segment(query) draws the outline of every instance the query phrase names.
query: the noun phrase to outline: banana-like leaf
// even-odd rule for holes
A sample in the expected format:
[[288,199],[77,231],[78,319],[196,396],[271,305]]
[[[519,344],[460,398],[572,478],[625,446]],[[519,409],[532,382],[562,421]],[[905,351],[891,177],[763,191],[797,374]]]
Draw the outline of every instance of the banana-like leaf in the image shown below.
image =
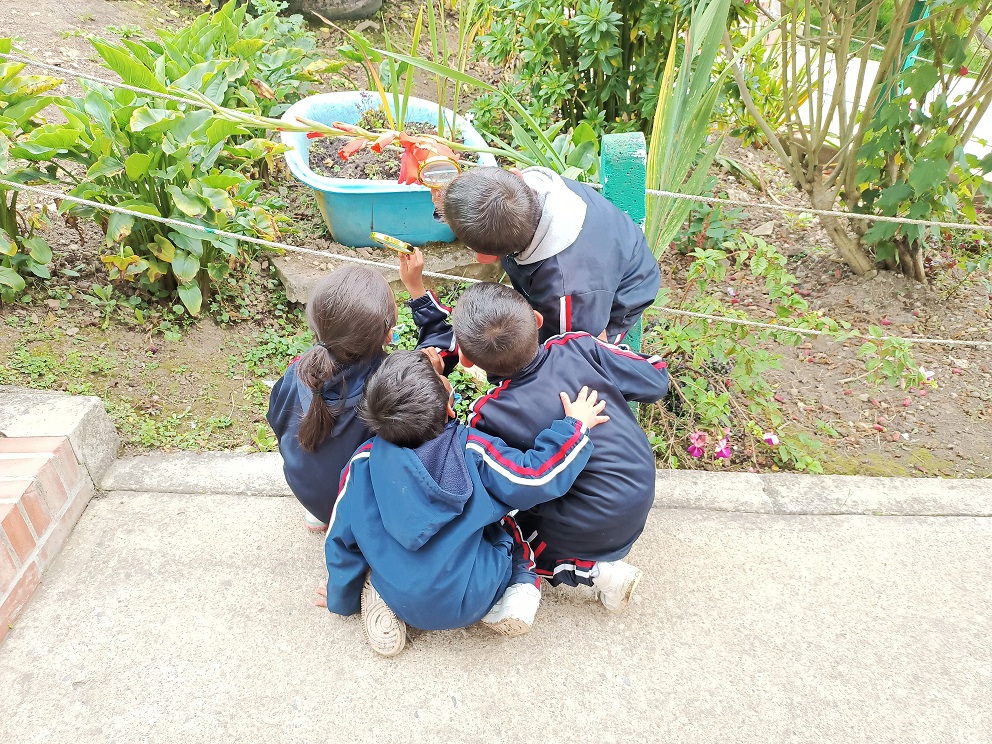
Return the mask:
[[155,74],[146,68],[130,51],[114,45],[100,39],[92,38],[91,43],[110,69],[117,73],[126,84],[162,93],[167,92],[166,87],[156,78]]

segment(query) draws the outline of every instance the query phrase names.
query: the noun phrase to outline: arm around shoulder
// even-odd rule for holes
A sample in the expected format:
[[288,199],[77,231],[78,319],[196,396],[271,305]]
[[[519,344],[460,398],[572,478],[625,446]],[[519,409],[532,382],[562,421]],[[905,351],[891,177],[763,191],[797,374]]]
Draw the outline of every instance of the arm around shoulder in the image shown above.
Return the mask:
[[506,444],[502,439],[473,430],[469,433],[466,448],[477,459],[478,469],[483,485],[492,496],[513,509],[526,509],[561,496],[568,491],[586,464],[594,448],[586,427],[582,422],[569,416],[552,423],[550,427],[539,434],[532,449],[523,452]]

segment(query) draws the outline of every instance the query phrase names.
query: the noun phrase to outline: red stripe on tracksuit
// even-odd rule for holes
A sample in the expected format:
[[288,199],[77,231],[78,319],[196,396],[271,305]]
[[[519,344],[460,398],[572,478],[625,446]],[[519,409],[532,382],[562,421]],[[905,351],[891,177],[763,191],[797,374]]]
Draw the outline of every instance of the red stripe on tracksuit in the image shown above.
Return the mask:
[[[510,515],[506,515],[501,521],[504,528],[510,535],[517,546],[521,548],[524,560],[527,564],[525,568],[531,571],[535,571],[534,554],[528,541],[524,538],[520,529],[515,520]],[[540,589],[540,578],[535,578],[535,585]]]
[[581,331],[562,334],[554,337],[545,342],[544,347],[547,349],[557,345],[562,345],[571,340],[587,336],[591,337],[602,347],[619,356],[649,362],[657,369],[667,369],[667,362],[663,360],[656,362],[650,362],[650,358],[638,353],[630,351],[592,336],[587,333]]
[[481,410],[484,405],[491,400],[497,399],[502,391],[510,384],[511,380],[507,378],[494,389],[480,398],[471,406],[468,424],[471,428],[474,426],[481,414]]
[[[347,480],[348,475],[350,471],[352,460],[348,464],[343,471],[339,483],[339,494],[344,485]],[[353,461],[355,455],[371,450],[373,443],[370,441],[358,449],[353,456],[352,459]]]
[[432,290],[428,290],[427,293],[431,298],[435,305],[440,309],[450,314],[452,312],[452,308],[445,305],[439,301],[436,295]]
[[539,477],[551,469],[566,456],[569,451],[583,438],[582,423],[577,423],[573,434],[558,451],[538,468],[525,468],[504,457],[489,440],[469,434],[468,441],[476,442],[484,447],[489,454],[501,464],[519,475],[531,477]]

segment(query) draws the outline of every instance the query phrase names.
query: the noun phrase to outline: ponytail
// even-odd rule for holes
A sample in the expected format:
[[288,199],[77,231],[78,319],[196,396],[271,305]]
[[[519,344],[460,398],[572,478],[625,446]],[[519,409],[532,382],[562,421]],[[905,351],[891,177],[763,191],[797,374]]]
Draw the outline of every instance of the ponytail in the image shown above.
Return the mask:
[[[306,309],[308,324],[317,339],[316,345],[303,354],[297,364],[297,374],[301,383],[312,392],[312,401],[301,422],[298,437],[303,450],[313,453],[332,434],[337,415],[323,398],[323,389],[333,376],[353,365],[382,356],[386,332],[396,322],[397,312],[392,290],[381,274],[365,265],[345,265],[318,280]],[[342,379],[341,401],[347,397],[346,384]]]
[[318,344],[303,354],[297,365],[297,373],[301,381],[312,393],[311,403],[301,422],[298,435],[301,447],[308,452],[315,452],[320,445],[332,432],[336,419],[335,415],[323,397],[323,387],[335,372],[335,363],[330,351],[324,344]]

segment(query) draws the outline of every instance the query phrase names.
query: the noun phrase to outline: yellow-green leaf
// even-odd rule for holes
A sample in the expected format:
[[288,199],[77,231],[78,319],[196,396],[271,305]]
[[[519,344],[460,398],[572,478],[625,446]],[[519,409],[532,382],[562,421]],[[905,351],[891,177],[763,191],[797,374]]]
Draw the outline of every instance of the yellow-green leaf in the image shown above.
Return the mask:
[[130,234],[134,223],[134,218],[129,215],[113,212],[109,218],[107,228],[106,241],[108,246],[121,242]]
[[152,160],[151,156],[144,153],[135,152],[128,156],[124,163],[125,171],[128,178],[135,182],[146,174]]
[[172,263],[176,252],[176,247],[172,242],[162,235],[156,235],[153,243],[148,244],[149,250],[159,259],[168,263]]
[[171,196],[176,207],[185,214],[192,217],[201,217],[206,213],[208,206],[207,202],[196,195],[187,190],[183,190],[174,185],[168,185],[167,190]]
[[12,256],[17,252],[18,248],[16,244],[8,235],[4,230],[0,229],[0,255],[8,256]]
[[199,315],[202,302],[202,296],[199,286],[194,282],[178,286],[178,293],[181,301],[191,315],[195,316]]

